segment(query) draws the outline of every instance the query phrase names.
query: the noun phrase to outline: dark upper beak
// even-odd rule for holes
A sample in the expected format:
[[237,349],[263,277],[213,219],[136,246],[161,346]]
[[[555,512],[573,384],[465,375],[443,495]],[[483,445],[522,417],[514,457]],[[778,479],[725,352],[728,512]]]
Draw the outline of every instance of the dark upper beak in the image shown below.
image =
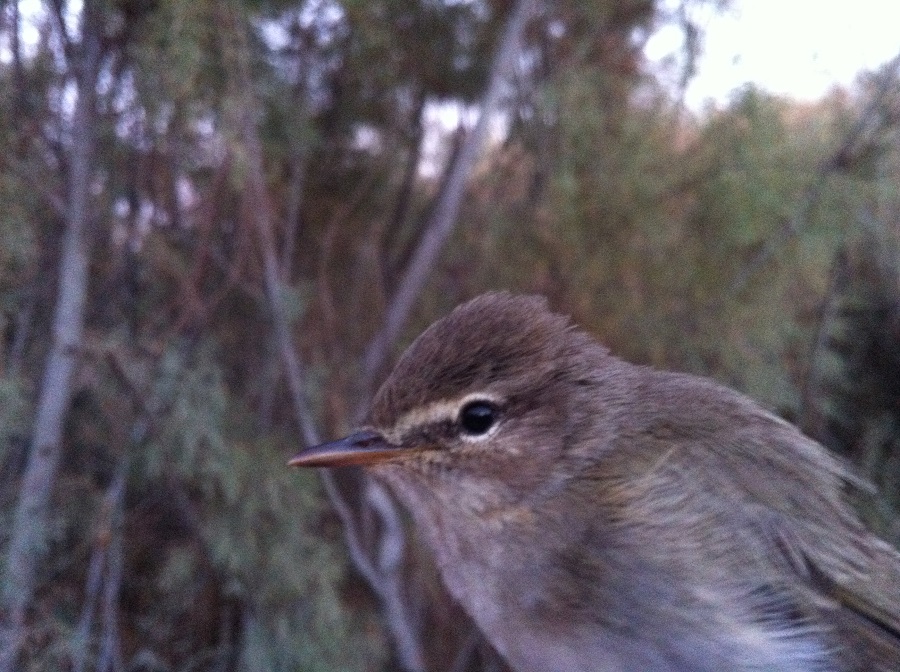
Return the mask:
[[398,454],[403,448],[390,443],[379,433],[369,430],[364,430],[335,441],[322,444],[304,449],[289,461],[288,466],[309,467],[335,467],[357,465],[368,465],[384,461]]

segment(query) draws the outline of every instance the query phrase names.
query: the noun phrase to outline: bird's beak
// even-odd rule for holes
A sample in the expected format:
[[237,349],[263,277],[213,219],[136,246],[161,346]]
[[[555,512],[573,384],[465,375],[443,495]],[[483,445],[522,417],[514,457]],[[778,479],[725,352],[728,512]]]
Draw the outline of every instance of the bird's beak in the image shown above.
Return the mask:
[[356,465],[369,465],[384,461],[405,450],[401,447],[391,444],[379,433],[369,430],[364,430],[338,440],[306,448],[291,459],[287,465],[301,467],[336,467]]

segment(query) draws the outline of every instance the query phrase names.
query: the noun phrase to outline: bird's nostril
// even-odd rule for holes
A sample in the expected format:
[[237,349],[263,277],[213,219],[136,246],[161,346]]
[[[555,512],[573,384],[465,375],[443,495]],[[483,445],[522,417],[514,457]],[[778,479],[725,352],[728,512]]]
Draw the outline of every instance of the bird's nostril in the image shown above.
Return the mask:
[[360,432],[354,435],[351,442],[354,447],[361,448],[366,448],[371,446],[376,443],[383,443],[384,439],[381,435],[373,431],[363,431],[365,432]]

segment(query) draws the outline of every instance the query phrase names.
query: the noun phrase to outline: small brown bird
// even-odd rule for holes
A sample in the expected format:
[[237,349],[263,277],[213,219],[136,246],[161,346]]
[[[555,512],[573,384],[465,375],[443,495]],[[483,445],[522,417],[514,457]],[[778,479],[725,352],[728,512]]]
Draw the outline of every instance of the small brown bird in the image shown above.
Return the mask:
[[863,527],[845,498],[853,477],[825,449],[745,396],[703,378],[633,365],[618,359],[563,316],[551,312],[542,298],[493,293],[472,300],[431,326],[410,346],[378,393],[364,428],[342,440],[306,449],[290,462],[298,466],[364,465],[390,485],[409,510],[435,553],[446,585],[502,655],[518,672],[897,672],[900,668],[900,554]]

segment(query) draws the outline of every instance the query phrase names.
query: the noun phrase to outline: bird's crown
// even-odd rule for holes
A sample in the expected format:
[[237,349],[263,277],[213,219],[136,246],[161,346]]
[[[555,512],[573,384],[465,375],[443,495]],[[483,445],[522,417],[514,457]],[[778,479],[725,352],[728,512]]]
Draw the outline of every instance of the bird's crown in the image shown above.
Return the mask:
[[420,423],[425,415],[451,415],[455,409],[474,404],[471,422],[477,426],[478,402],[498,402],[516,394],[545,384],[566,374],[574,366],[573,355],[588,342],[593,349],[600,346],[572,326],[570,318],[551,312],[544,297],[495,292],[482,295],[462,305],[424,331],[407,350],[375,397],[369,420],[372,426],[383,428]]

